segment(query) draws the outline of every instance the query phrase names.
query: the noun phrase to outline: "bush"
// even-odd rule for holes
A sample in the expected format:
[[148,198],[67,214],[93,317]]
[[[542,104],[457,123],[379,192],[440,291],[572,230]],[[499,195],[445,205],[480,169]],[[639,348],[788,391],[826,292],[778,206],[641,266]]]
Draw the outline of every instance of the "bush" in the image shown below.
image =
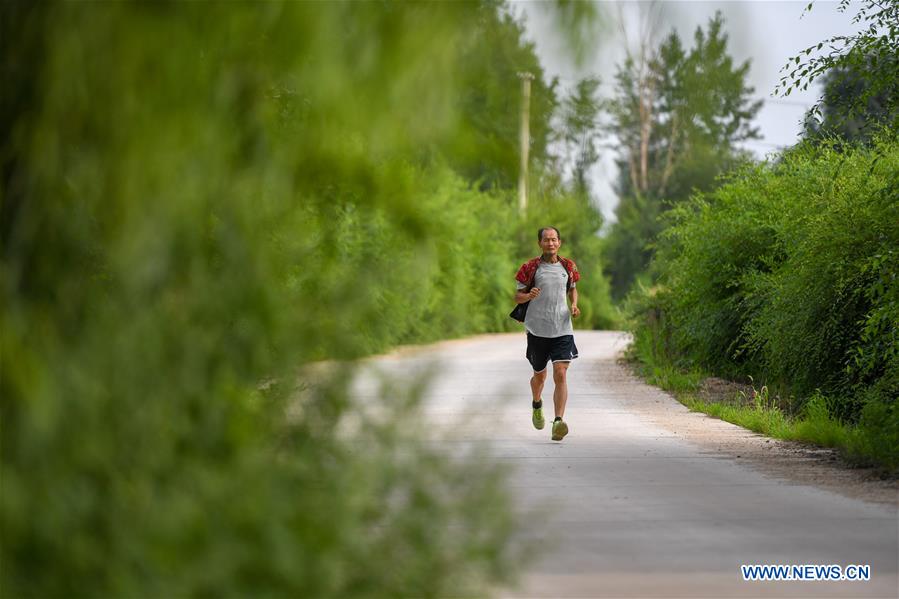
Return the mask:
[[849,442],[849,454],[864,462],[872,462],[882,465],[886,470],[896,472],[899,468],[899,414],[899,405],[895,398],[891,400],[878,394],[864,404],[861,413],[858,425],[851,436]]
[[[818,394],[828,397],[827,416],[846,423],[859,422],[864,411],[891,414],[899,393],[899,199],[899,142],[885,133],[869,148],[834,145],[805,145],[786,154],[776,163],[744,168],[713,193],[697,195],[688,205],[673,209],[673,225],[665,231],[654,267],[661,274],[659,287],[634,293],[629,302],[638,340],[675,363],[694,364],[717,375],[738,378],[752,376],[769,384],[781,397],[798,396],[797,411],[807,399]],[[865,426],[872,434],[889,435],[889,430]]]
[[831,447],[845,447],[847,443],[847,438],[846,430],[833,415],[834,410],[828,406],[828,399],[816,391],[804,404],[804,418],[798,420],[795,426],[795,438],[812,442],[822,446]]
[[481,13],[466,5],[360,4],[137,4],[3,3],[0,18],[4,73],[14,75],[3,92],[3,142],[0,379],[2,450],[0,465],[0,583],[4,596],[420,596],[481,594],[514,574],[513,523],[501,473],[479,456],[445,456],[412,436],[419,390],[382,390],[377,421],[369,421],[349,396],[343,369],[308,390],[310,361],[351,359],[396,344],[511,327],[516,222],[511,195],[481,193],[423,154],[456,141],[456,114],[446,99],[453,95],[454,48],[470,39]]

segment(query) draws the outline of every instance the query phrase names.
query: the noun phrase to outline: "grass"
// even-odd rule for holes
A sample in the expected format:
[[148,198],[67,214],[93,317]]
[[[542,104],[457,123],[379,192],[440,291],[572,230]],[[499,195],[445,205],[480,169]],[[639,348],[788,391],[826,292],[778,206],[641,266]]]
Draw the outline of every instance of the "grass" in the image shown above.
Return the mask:
[[707,401],[699,396],[699,391],[708,374],[695,369],[685,371],[670,364],[659,364],[638,347],[629,352],[628,359],[637,364],[639,372],[647,382],[673,394],[675,398],[691,410],[709,415],[770,437],[813,444],[818,446],[838,449],[845,458],[854,464],[874,466],[885,474],[896,473],[895,464],[888,460],[883,460],[883,452],[864,441],[869,436],[859,427],[843,423],[832,417],[827,408],[827,399],[818,392],[806,401],[800,414],[789,414],[780,407],[776,398],[771,396],[766,385],[757,390],[753,384],[750,393],[740,392],[733,397],[734,402],[720,401]]
[[643,375],[649,383],[660,387],[668,391],[689,396],[698,389],[704,376],[698,372],[682,372],[669,365],[660,366],[643,363]]
[[841,448],[848,456],[855,427],[840,423],[829,415],[823,401],[818,400],[819,396],[812,397],[806,405],[803,416],[790,416],[780,409],[773,401],[766,404],[761,398],[765,395],[765,387],[755,393],[754,405],[732,405],[719,402],[706,402],[692,395],[686,394],[677,398],[693,411],[701,412],[768,436],[781,439],[805,442],[824,447]]

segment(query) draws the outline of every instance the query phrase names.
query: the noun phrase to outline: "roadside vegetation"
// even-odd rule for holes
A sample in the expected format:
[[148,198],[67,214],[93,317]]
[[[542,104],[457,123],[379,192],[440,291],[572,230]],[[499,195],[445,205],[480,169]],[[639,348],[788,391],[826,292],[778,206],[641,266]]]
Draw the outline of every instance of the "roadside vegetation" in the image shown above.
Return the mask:
[[[696,188],[688,200],[666,201],[646,250],[649,264],[627,296],[626,305],[636,340],[630,354],[650,381],[674,392],[686,405],[768,435],[840,448],[851,461],[876,467],[886,474],[899,472],[899,139],[899,53],[899,4],[868,1],[855,6],[844,0],[840,10],[856,10],[853,22],[865,25],[858,34],[833,38],[806,49],[787,63],[777,91],[784,96],[821,78],[824,93],[805,118],[805,140],[759,164],[746,162],[721,172],[711,188]],[[708,375],[751,386],[728,401],[709,404],[698,398],[697,389]]]
[[[610,326],[616,317],[600,267],[597,209],[562,175],[548,149],[565,98],[545,75],[521,27],[502,3],[4,3],[0,7],[0,46],[3,69],[0,312],[0,589],[9,597],[350,596],[478,596],[512,579],[523,561],[502,473],[478,456],[446,455],[420,440],[417,401],[421,388],[384,387],[373,419],[347,393],[353,359],[391,346],[512,328],[514,277],[519,261],[536,254],[536,227],[556,224],[583,270],[582,326]],[[532,207],[524,217],[516,209],[520,71],[532,72]],[[560,22],[584,23],[586,5],[560,5]],[[312,380],[306,367],[319,359],[346,366]]]
[[693,411],[701,412],[770,437],[834,448],[839,450],[848,463],[861,467],[871,467],[884,476],[895,476],[895,435],[891,430],[885,433],[838,420],[831,415],[828,398],[817,392],[807,399],[802,409],[795,408],[796,399],[793,395],[785,399],[773,394],[765,384],[758,388],[750,375],[744,385],[725,381],[728,391],[717,391],[712,399],[703,393],[704,383],[713,380],[711,372],[696,369],[688,370],[674,366],[668,358],[654,358],[651,350],[647,350],[644,337],[629,349],[628,358],[647,382],[671,393],[682,403]]
[[687,404],[767,434],[841,447],[850,458],[894,471],[899,467],[899,208],[899,142],[886,132],[869,145],[803,144],[784,154],[777,162],[748,167],[730,177],[717,191],[699,195],[671,212],[671,223],[664,233],[654,262],[658,282],[631,295],[629,302],[635,325],[634,355],[643,362],[652,379],[669,388],[686,393],[698,382],[695,370],[746,383],[751,376],[759,387],[749,400],[749,409],[702,405],[693,399]]
[[[895,43],[871,43],[832,80],[832,97],[851,100],[862,72],[872,77],[862,89],[882,128],[854,141],[834,138],[867,122],[855,112],[852,128],[840,129],[833,110],[809,132],[810,141],[764,164],[753,164],[738,144],[755,137],[748,67],[729,58],[724,21],[716,16],[687,43],[672,33],[656,48],[644,46],[620,67],[613,98],[600,98],[598,80],[584,79],[565,92],[548,76],[506,3],[486,1],[436,3],[1,3],[0,182],[0,586],[5,596],[478,596],[514,579],[524,560],[502,473],[477,455],[447,456],[420,440],[416,418],[422,382],[409,388],[384,388],[369,419],[348,394],[353,360],[397,345],[521,328],[510,319],[516,267],[537,253],[536,228],[553,224],[582,271],[579,328],[611,328],[622,323],[614,298],[625,298],[636,329],[635,354],[659,383],[689,390],[697,370],[742,380],[751,374],[759,392],[746,398],[759,426],[817,438],[891,470],[899,465],[899,227],[895,122]],[[622,202],[607,238],[587,181],[607,132],[619,138]],[[531,72],[529,206],[523,215],[517,207],[521,71]],[[552,8],[573,39],[589,28],[593,4],[558,2]],[[324,359],[338,366],[329,375],[307,376],[310,365]]]

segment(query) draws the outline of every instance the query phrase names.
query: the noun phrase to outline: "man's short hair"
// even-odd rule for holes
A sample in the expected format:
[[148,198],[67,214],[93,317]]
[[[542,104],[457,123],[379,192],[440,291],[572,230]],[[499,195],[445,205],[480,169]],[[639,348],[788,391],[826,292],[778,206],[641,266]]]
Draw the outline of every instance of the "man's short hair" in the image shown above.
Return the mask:
[[542,241],[543,236],[544,232],[548,229],[552,229],[553,230],[557,233],[557,237],[561,240],[561,236],[560,232],[556,227],[550,226],[548,227],[544,227],[539,229],[538,232],[538,241]]

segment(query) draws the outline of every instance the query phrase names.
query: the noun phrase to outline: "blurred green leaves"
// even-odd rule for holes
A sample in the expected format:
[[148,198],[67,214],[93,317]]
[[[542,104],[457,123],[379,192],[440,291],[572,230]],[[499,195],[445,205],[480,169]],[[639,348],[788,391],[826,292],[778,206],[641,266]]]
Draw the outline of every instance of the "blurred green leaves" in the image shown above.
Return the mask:
[[[415,430],[419,389],[384,389],[381,419],[363,418],[345,386],[352,374],[341,370],[311,388],[303,366],[315,360],[347,360],[398,344],[508,328],[520,223],[507,190],[511,130],[502,127],[513,90],[488,85],[477,103],[461,101],[473,80],[502,80],[519,62],[541,74],[534,54],[500,3],[291,3],[4,3],[0,9],[3,36],[2,263],[0,530],[0,582],[9,596],[195,596],[477,595],[514,575],[513,522],[501,474],[483,459],[449,459],[402,430]],[[538,144],[555,102],[551,86],[540,79],[535,137]],[[489,49],[494,60],[480,64],[480,49]],[[352,435],[339,433],[347,421],[357,422]],[[601,291],[601,272],[590,273]]]

